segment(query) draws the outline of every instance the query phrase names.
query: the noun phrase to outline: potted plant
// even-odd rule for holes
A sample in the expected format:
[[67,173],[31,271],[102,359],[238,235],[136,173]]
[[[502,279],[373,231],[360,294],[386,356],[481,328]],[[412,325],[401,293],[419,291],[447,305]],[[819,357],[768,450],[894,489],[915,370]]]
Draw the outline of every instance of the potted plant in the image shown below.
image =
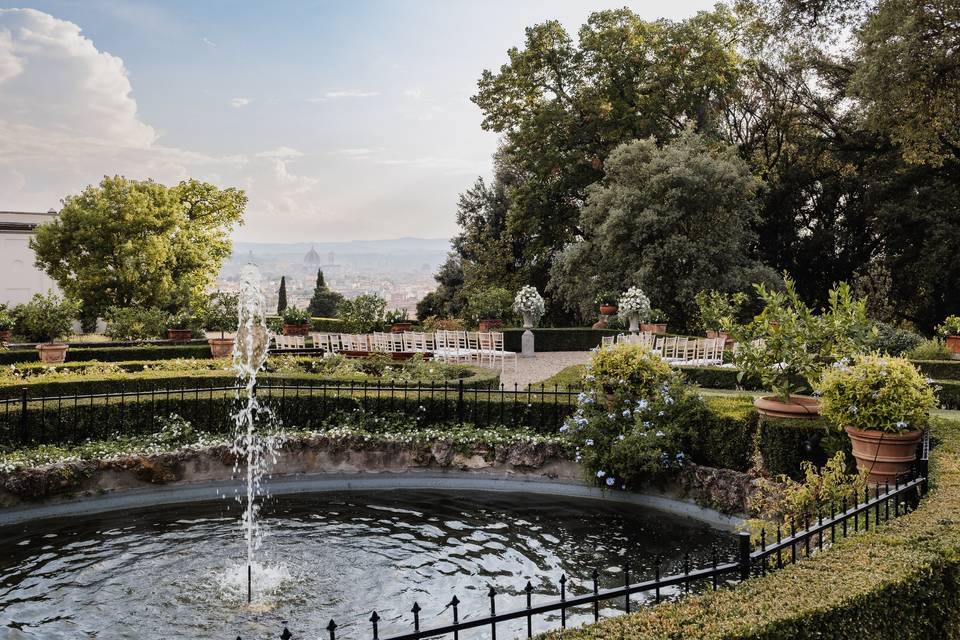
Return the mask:
[[166,322],[166,330],[167,338],[171,340],[184,341],[191,339],[194,331],[197,325],[197,319],[193,313],[188,309],[183,309],[169,315]]
[[237,295],[224,292],[216,292],[209,297],[204,314],[204,328],[209,331],[220,332],[220,338],[209,338],[208,343],[211,349],[211,355],[215,358],[223,358],[231,355],[234,343],[234,337],[225,338],[225,331],[236,331],[239,321],[239,299]]
[[941,325],[937,329],[938,333],[945,339],[947,348],[951,353],[953,359],[960,359],[960,316],[952,315],[947,317]]
[[413,326],[410,320],[406,309],[397,308],[386,312],[384,316],[385,323],[390,325],[390,333],[402,333],[411,331]]
[[502,327],[505,319],[509,317],[513,299],[509,291],[501,287],[489,287],[473,294],[468,297],[467,311],[472,322],[477,322],[479,331],[485,332]]
[[695,297],[695,301],[698,307],[699,315],[698,324],[705,332],[706,338],[729,338],[728,333],[721,328],[734,320],[749,297],[743,292],[728,294],[713,290],[699,292]]
[[633,286],[621,295],[618,301],[618,312],[620,317],[629,320],[629,331],[637,334],[640,330],[640,321],[647,318],[651,310],[649,299],[639,287]]
[[601,316],[610,317],[618,312],[617,301],[618,297],[616,291],[606,290],[601,292],[596,296],[595,301],[599,306],[599,312]]
[[13,327],[15,320],[13,311],[5,304],[0,304],[0,344],[9,343],[11,340]]
[[287,336],[305,336],[309,334],[310,328],[310,316],[309,312],[294,305],[286,307],[282,313],[283,324],[282,333]]
[[39,343],[37,347],[41,361],[50,364],[58,364],[64,362],[68,345],[58,341],[70,334],[73,322],[79,311],[79,304],[69,299],[63,298],[53,293],[43,294],[38,293],[28,302],[19,307],[18,314],[20,329],[28,341]]
[[875,484],[892,483],[909,472],[931,410],[936,406],[936,397],[929,383],[913,364],[903,358],[869,354],[855,356],[837,362],[825,371],[818,386],[822,401],[822,414],[837,428],[846,432],[850,438],[859,472],[868,474],[868,481]]
[[533,327],[545,313],[545,301],[539,293],[536,288],[530,285],[526,285],[519,290],[515,297],[513,306],[514,310],[522,315],[523,321],[523,327],[528,329]]
[[761,415],[778,418],[816,418],[820,412],[820,402],[815,398],[797,393],[803,384],[812,389],[825,365],[865,349],[870,337],[870,324],[866,315],[866,301],[853,299],[848,285],[842,283],[830,291],[830,308],[817,315],[799,299],[792,279],[784,278],[784,292],[769,290],[761,284],[754,285],[765,307],[749,324],[737,325],[728,317],[723,328],[739,343],[733,360],[739,369],[738,380],[748,377],[758,380],[775,394],[755,399],[754,404]]
[[667,334],[666,314],[662,311],[654,308],[649,311],[647,318],[647,322],[641,323],[640,328],[641,331],[657,334]]

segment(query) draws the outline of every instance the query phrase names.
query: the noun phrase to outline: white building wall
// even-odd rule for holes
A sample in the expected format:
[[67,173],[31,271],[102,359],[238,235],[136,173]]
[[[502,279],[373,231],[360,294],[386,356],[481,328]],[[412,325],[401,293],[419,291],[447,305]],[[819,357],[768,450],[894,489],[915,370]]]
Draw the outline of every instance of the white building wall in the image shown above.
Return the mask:
[[56,285],[46,274],[34,266],[35,256],[29,245],[29,241],[33,234],[30,230],[11,230],[4,228],[4,222],[17,225],[30,224],[39,224],[52,219],[55,214],[49,213],[36,213],[4,212],[0,211],[0,303],[19,304],[27,301],[36,293],[45,293],[50,290],[57,290]]

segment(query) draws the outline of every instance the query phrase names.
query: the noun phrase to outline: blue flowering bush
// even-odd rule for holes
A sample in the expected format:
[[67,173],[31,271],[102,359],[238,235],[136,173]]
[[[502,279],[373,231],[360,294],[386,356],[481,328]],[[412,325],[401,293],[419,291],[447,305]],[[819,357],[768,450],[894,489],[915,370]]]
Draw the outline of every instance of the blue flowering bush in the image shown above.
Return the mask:
[[658,357],[642,346],[624,344],[597,350],[584,378],[586,390],[579,394],[577,409],[561,428],[574,440],[576,460],[582,464],[588,477],[603,487],[622,489],[637,488],[645,483],[674,474],[688,461],[686,452],[697,424],[706,424],[710,412],[695,390]]

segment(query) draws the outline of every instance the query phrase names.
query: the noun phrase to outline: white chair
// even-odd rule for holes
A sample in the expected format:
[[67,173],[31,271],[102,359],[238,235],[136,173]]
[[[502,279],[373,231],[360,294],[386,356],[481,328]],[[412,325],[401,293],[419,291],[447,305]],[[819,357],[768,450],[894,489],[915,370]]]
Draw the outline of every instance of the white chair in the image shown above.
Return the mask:
[[517,368],[518,357],[517,353],[505,350],[504,336],[502,332],[492,332],[491,334],[493,345],[491,364],[493,367],[499,358],[501,365],[501,371],[505,366],[506,359],[513,358],[515,372]]

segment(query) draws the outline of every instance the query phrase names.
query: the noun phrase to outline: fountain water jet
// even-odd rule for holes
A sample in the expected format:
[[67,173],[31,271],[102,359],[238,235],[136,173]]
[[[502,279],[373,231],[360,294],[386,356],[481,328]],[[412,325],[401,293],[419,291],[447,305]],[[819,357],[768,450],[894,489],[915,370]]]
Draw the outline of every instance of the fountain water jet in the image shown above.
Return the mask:
[[261,287],[261,274],[255,265],[248,264],[241,271],[241,283],[238,306],[238,328],[233,351],[233,369],[237,372],[238,386],[237,397],[241,405],[235,416],[235,438],[231,450],[237,459],[235,471],[239,471],[241,460],[245,463],[246,487],[245,496],[241,499],[245,505],[241,522],[243,528],[247,550],[247,603],[252,600],[252,571],[255,550],[259,547],[260,534],[257,522],[257,498],[260,493],[262,480],[266,467],[266,456],[274,450],[274,439],[263,437],[257,433],[256,424],[259,414],[266,414],[269,418],[269,410],[261,406],[256,395],[257,375],[264,365],[269,347],[270,337],[265,318],[265,300]]

